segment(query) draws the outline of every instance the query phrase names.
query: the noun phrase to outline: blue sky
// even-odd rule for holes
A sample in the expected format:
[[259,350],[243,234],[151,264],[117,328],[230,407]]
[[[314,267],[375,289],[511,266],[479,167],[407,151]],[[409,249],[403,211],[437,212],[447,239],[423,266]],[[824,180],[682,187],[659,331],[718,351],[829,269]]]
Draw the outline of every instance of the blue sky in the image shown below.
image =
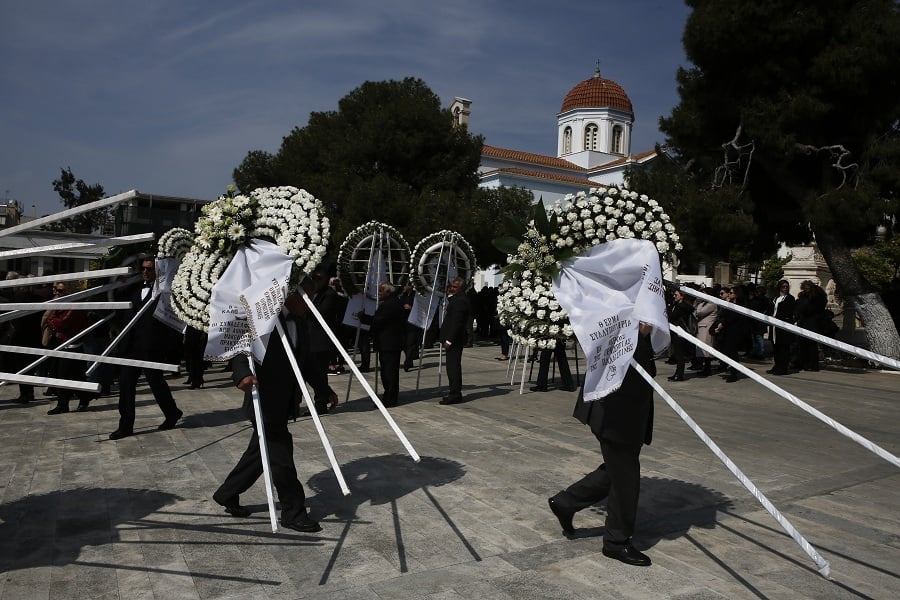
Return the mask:
[[29,215],[33,204],[39,216],[63,208],[50,183],[66,165],[89,184],[102,183],[108,195],[134,189],[149,193],[213,199],[225,191],[233,170],[250,150],[277,151],[284,135],[306,124],[311,111],[336,110],[339,99],[364,82],[419,77],[448,105],[456,95],[473,100],[470,131],[484,135],[486,144],[555,156],[556,116],[568,90],[591,75],[599,58],[601,74],[620,83],[631,98],[636,115],[632,149],[637,153],[662,140],[657,121],[677,104],[675,69],[686,64],[680,39],[689,10],[680,0],[508,0],[385,0],[221,1],[41,0],[37,2],[3,2],[0,17],[0,198],[20,200]]

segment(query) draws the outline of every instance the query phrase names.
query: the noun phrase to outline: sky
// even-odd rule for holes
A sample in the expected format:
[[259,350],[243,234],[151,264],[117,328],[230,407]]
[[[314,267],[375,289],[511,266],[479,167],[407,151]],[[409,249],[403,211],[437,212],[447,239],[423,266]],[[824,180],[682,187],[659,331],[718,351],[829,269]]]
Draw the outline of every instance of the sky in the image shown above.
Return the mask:
[[678,103],[675,75],[679,66],[687,66],[680,38],[689,10],[681,0],[373,0],[192,0],[134,0],[43,0],[36,2],[4,2],[0,8],[0,200],[19,200],[27,214],[39,216],[64,209],[51,184],[65,167],[89,184],[102,183],[108,196],[133,189],[146,193],[213,200],[226,191],[233,170],[251,150],[277,151],[284,136],[305,125],[311,112],[336,110],[339,100],[364,82],[420,77],[448,106],[456,95],[471,100],[470,132],[483,135],[488,145],[556,156],[557,114],[569,89],[592,75],[599,58],[601,75],[619,83],[632,100],[635,116],[631,151],[641,152],[664,140],[657,123]]

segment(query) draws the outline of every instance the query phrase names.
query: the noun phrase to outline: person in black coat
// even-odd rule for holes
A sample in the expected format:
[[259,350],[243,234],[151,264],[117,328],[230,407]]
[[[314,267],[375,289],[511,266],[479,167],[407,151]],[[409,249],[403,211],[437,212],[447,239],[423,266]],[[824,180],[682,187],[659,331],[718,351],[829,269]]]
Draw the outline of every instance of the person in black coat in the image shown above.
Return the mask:
[[[122,365],[119,372],[119,394],[118,405],[120,416],[118,428],[109,435],[109,439],[116,440],[132,435],[135,418],[135,404],[137,383],[142,370],[157,403],[164,415],[164,420],[158,427],[159,431],[173,429],[183,414],[176,404],[162,370]],[[118,350],[119,357],[152,362],[165,362],[171,349],[172,336],[168,327],[153,316],[155,307],[151,306],[145,311],[120,342]],[[153,299],[152,286],[156,278],[155,261],[153,257],[144,257],[139,262],[143,284],[132,292],[129,298],[132,304],[132,319],[147,302],[157,303],[159,298]]]
[[381,378],[384,389],[382,400],[385,406],[397,406],[399,390],[400,355],[405,343],[406,323],[407,315],[396,293],[396,289],[390,282],[382,282],[378,288],[379,303],[373,315],[359,314],[360,322],[370,325],[370,332],[379,358]]
[[[6,334],[8,338],[5,342],[11,345],[35,348],[41,348],[41,328],[42,312],[36,311],[6,323],[7,330]],[[5,368],[11,372],[17,372],[33,362],[35,357],[18,353],[6,353],[4,358],[7,362]],[[23,286],[12,294],[12,302],[42,302],[42,298],[34,292],[31,286]],[[14,401],[21,403],[27,403],[34,400],[34,385],[20,383],[19,388],[19,395]],[[15,278],[8,274],[7,279]]]
[[[775,375],[787,375],[789,371],[792,345],[796,338],[795,334],[780,328],[772,327],[770,331],[770,338],[773,342],[774,364],[772,369],[767,370],[767,373]],[[790,283],[786,280],[781,280],[778,284],[779,295],[774,299],[772,309],[774,318],[790,323],[794,323],[794,313],[796,305],[796,301],[790,293]]]
[[[750,325],[748,317],[723,307],[719,313],[716,328],[716,348],[735,362],[739,361],[738,350],[743,342],[749,340],[750,330]],[[738,285],[731,288],[723,288],[726,292],[725,299],[734,304],[746,307],[746,292],[744,286]],[[729,366],[726,382],[733,383],[741,377],[735,367]]]
[[[314,391],[314,406],[319,415],[328,414],[330,405],[336,400],[336,396],[327,379],[330,362],[337,349],[323,326],[305,304],[298,311],[304,318],[308,350],[305,354],[304,374]],[[313,270],[308,278],[303,281],[304,289],[332,333],[338,330],[341,317],[341,301],[336,291],[330,286],[326,267],[320,266]]]
[[[669,305],[668,316],[669,323],[680,327],[688,333],[692,333],[689,325],[693,312],[693,301],[691,297],[685,295],[679,290],[673,290],[673,302]],[[693,355],[694,346],[690,341],[673,334],[671,343],[676,366],[674,374],[666,379],[670,381],[684,381],[684,377],[686,357]]]
[[[822,288],[810,280],[806,280],[801,283],[801,290],[797,298],[794,315],[797,326],[814,333],[821,333],[821,328],[827,306],[827,296]],[[814,340],[801,336],[797,341],[797,362],[796,367],[800,370],[819,371],[819,344]]]
[[446,313],[440,329],[439,337],[446,354],[446,367],[448,382],[448,394],[439,403],[444,405],[462,402],[462,380],[461,361],[463,348],[467,342],[467,326],[471,316],[471,305],[463,290],[463,281],[459,278],[455,278],[450,283],[447,291],[448,297]]
[[[635,527],[640,486],[640,466],[639,455],[643,444],[650,444],[652,437],[653,415],[653,389],[634,368],[629,368],[621,387],[602,399],[586,402],[580,391],[573,416],[589,427],[600,443],[603,462],[597,469],[548,500],[550,508],[559,521],[565,533],[571,536],[574,532],[573,519],[575,513],[607,498],[607,511],[602,550],[603,554],[630,565],[647,566],[651,564],[649,557],[635,549],[631,542]],[[634,358],[652,377],[656,374],[652,348],[649,337],[651,326],[641,322]]]
[[[254,385],[258,387],[260,406],[266,438],[272,478],[280,502],[282,526],[302,532],[318,532],[322,527],[309,517],[305,505],[305,493],[298,476],[293,456],[294,449],[288,423],[294,412],[294,400],[299,392],[298,382],[293,375],[286,350],[279,336],[273,333],[269,340],[263,362],[256,365],[256,377],[252,374],[249,361],[253,358],[243,355],[237,356],[230,361],[233,382],[244,394],[243,407],[253,426],[253,433],[241,458],[213,495],[214,501],[223,506],[226,512],[236,517],[248,517],[252,512],[240,504],[239,496],[253,485],[263,473],[257,428],[252,406],[252,389]],[[304,314],[302,298],[292,293],[285,301],[286,312],[295,316]],[[284,319],[289,340],[297,340],[297,331],[292,335],[292,327],[302,324],[295,319]],[[298,364],[303,364],[303,343],[294,345],[294,353],[298,355]],[[332,408],[338,402],[334,395]]]

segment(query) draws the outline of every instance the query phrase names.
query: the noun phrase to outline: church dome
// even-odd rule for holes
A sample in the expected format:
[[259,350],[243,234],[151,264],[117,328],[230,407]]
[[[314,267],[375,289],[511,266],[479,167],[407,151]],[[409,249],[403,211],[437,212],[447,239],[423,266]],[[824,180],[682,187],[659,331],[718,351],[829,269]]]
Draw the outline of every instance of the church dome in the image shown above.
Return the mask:
[[601,77],[599,71],[595,71],[592,78],[582,81],[570,90],[564,99],[560,113],[574,109],[585,108],[609,108],[633,113],[632,103],[622,87],[616,82]]

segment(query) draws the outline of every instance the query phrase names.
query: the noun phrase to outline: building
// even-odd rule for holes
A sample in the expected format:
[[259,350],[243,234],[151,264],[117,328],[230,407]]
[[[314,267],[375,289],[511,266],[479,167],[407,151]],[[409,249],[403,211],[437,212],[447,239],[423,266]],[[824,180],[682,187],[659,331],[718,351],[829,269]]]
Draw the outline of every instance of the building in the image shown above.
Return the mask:
[[[135,192],[134,197],[113,207],[113,227],[95,234],[81,234],[66,232],[55,232],[39,229],[29,229],[6,236],[0,237],[0,250],[21,250],[42,248],[75,242],[88,243],[107,237],[122,236],[153,232],[158,237],[172,228],[179,227],[192,230],[202,208],[209,200],[158,195]],[[92,263],[107,253],[108,247],[101,246],[93,248],[87,247],[75,251],[69,250],[10,258],[0,258],[0,271],[15,271],[23,274],[40,275],[88,270]],[[13,202],[0,212],[0,229],[13,227],[33,220],[23,216]]]
[[[484,146],[478,173],[480,186],[488,188],[507,187],[521,187],[531,191],[536,201],[542,199],[547,206],[569,194],[600,185],[623,184],[626,167],[646,164],[658,155],[654,149],[635,154],[631,146],[632,129],[635,118],[631,101],[625,91],[617,82],[602,77],[597,69],[592,77],[577,84],[565,95],[557,119],[557,156],[548,156],[488,145]],[[456,97],[450,108],[461,124],[468,123],[471,101]]]

